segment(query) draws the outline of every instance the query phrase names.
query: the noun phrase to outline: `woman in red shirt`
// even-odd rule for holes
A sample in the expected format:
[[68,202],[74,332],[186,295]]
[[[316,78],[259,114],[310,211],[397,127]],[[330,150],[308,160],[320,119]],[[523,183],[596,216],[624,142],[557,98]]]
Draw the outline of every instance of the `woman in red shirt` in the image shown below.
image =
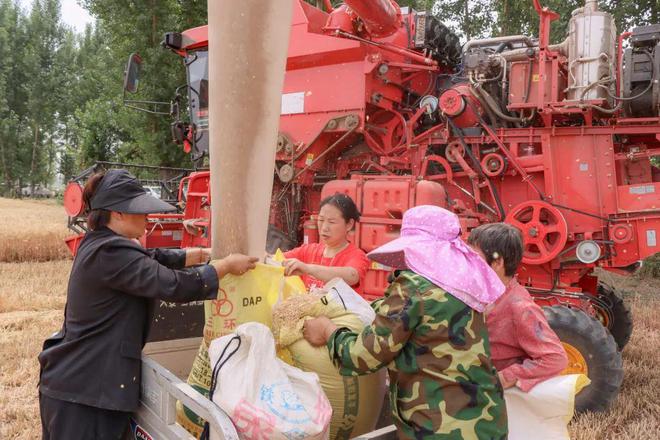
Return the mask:
[[356,246],[348,241],[348,235],[360,217],[360,212],[351,198],[344,194],[337,193],[324,199],[321,203],[318,218],[318,227],[320,243],[312,243],[303,245],[285,253],[284,267],[286,275],[300,275],[307,288],[318,287],[323,287],[325,283],[335,278],[341,278],[357,292],[362,293],[362,286],[369,264],[366,254]]
[[516,281],[515,274],[523,256],[523,242],[520,232],[513,226],[503,223],[490,223],[471,230],[468,242],[491,266],[506,287],[505,293],[486,311],[486,320],[489,336],[492,360],[504,389],[516,386],[525,392],[530,391],[536,384],[560,374],[567,366],[567,357],[559,339],[550,327],[540,306],[536,304],[527,290]]

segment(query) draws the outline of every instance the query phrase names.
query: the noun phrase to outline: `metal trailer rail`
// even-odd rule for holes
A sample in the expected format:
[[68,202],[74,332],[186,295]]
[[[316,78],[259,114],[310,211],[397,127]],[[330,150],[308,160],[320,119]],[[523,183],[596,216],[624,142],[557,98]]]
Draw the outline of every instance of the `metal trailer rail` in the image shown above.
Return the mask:
[[[126,440],[195,440],[193,436],[180,425],[176,423],[176,402],[180,401],[198,415],[209,422],[212,430],[219,434],[216,440],[239,440],[238,434],[232,422],[226,413],[212,402],[147,354],[142,354],[142,377],[140,403],[140,407],[132,416],[130,433],[126,436]],[[397,439],[395,426],[391,425],[362,435],[353,440],[393,440]]]
[[193,436],[180,425],[176,423],[176,402],[179,401],[210,423],[211,429],[219,434],[218,440],[240,440],[233,424],[225,412],[185,382],[147,355],[143,354],[142,361],[141,406],[132,416],[131,429],[128,439],[147,440],[194,440]]

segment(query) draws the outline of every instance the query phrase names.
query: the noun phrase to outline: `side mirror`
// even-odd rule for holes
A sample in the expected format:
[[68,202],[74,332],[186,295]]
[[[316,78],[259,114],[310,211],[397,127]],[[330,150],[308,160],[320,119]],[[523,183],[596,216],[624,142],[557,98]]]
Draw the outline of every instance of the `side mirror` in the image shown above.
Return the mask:
[[179,121],[176,121],[171,124],[171,133],[173,142],[177,145],[181,145],[186,138],[185,130],[186,128],[183,122]]
[[142,61],[141,57],[136,53],[132,53],[129,57],[124,74],[124,91],[131,93],[136,93],[138,90],[140,73]]

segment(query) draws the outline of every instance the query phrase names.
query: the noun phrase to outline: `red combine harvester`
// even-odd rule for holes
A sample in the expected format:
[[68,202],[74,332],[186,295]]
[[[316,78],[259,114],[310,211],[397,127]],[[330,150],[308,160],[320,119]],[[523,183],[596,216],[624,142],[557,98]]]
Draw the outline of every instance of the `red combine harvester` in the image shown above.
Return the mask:
[[[282,103],[269,236],[271,249],[319,240],[314,214],[322,197],[338,192],[348,193],[363,212],[352,240],[367,252],[398,236],[403,213],[413,205],[436,204],[459,214],[465,236],[480,223],[507,221],[523,232],[525,251],[518,277],[545,309],[569,356],[568,373],[583,372],[593,381],[577,398],[578,409],[604,410],[617,394],[623,377],[620,351],[628,341],[632,328],[631,314],[616,291],[598,281],[595,267],[622,273],[637,268],[641,259],[660,251],[660,169],[652,163],[660,153],[660,25],[645,26],[617,35],[612,15],[598,10],[597,1],[589,1],[571,16],[568,38],[559,44],[549,44],[550,25],[559,15],[533,1],[540,20],[539,38],[517,35],[467,41],[460,49],[457,37],[433,16],[400,7],[392,0],[349,0],[334,10],[326,0],[325,11],[300,0],[295,1]],[[206,26],[179,33],[166,33],[164,44],[182,57],[187,70],[191,122],[174,121],[173,136],[198,164],[208,152],[208,48]],[[178,218],[152,218],[153,224],[166,225],[147,236],[147,245],[208,246],[210,213],[209,171],[197,171],[185,179],[185,208]],[[390,268],[374,265],[367,275],[364,295],[370,299],[383,295]],[[131,55],[125,80],[129,92],[139,70],[140,57]],[[182,219],[193,219],[208,232],[197,237],[181,230]],[[181,232],[180,243],[161,233],[173,230]]]

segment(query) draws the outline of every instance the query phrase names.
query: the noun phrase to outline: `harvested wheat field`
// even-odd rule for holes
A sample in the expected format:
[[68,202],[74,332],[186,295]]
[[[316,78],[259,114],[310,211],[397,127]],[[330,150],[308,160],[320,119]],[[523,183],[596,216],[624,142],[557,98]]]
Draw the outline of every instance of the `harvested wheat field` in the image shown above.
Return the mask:
[[[62,242],[55,240],[56,236],[65,236],[65,219],[62,208],[52,203],[0,200],[0,207],[14,207],[9,224],[0,223],[0,256],[8,255],[6,249],[15,244],[22,246],[19,261],[30,260],[34,262],[0,262],[0,398],[0,439],[38,439],[41,434],[37,394],[38,364],[36,357],[40,350],[42,341],[61,327],[67,280],[72,263]],[[632,308],[635,324],[632,339],[623,352],[625,377],[619,398],[608,412],[599,414],[587,414],[576,417],[569,427],[574,440],[637,440],[660,439],[660,331],[660,279],[624,277],[601,273],[605,281],[630,292],[625,298]],[[34,243],[33,238],[20,242],[17,225],[24,225],[22,232],[27,236],[49,237],[49,247],[40,247],[47,256],[41,255],[27,243]],[[45,232],[39,231],[39,225],[43,226]],[[64,257],[53,261],[53,256]],[[59,244],[62,250],[54,251]],[[22,212],[24,217],[15,213]]]
[[69,253],[63,243],[63,239],[70,234],[66,226],[67,218],[63,206],[52,200],[39,201],[35,200],[20,200],[0,198],[0,211],[2,215],[0,222],[0,262],[11,262],[44,261],[66,258]]
[[0,263],[0,336],[0,409],[0,439],[19,439],[38,438],[40,434],[40,426],[36,387],[38,376],[38,365],[36,357],[40,350],[43,340],[59,328],[62,322],[68,276],[71,266],[71,259],[64,259],[56,261],[28,263]]

